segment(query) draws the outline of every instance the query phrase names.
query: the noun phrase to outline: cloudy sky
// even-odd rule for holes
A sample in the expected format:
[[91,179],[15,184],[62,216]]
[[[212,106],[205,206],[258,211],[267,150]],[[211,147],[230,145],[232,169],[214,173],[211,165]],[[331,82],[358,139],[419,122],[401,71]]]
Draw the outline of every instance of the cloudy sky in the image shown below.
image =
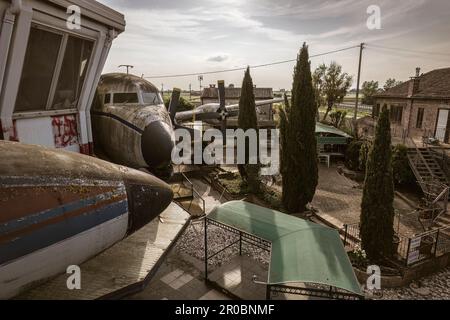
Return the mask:
[[[362,42],[368,43],[363,55],[362,80],[377,80],[383,83],[388,77],[405,80],[414,74],[415,67],[420,66],[423,73],[436,68],[450,67],[450,0],[409,0],[403,1],[381,0],[228,0],[221,1],[209,0],[187,0],[183,1],[161,0],[100,0],[105,4],[123,13],[127,21],[126,31],[115,40],[104,72],[117,72],[119,64],[131,64],[135,66],[132,72],[138,75],[155,76],[212,71],[267,63],[295,58],[302,43],[306,41],[312,55],[356,45]],[[254,69],[252,75],[255,85],[291,89],[294,62],[270,67]],[[354,49],[311,59],[313,69],[320,63],[335,61],[343,65],[345,71],[356,77],[359,50]],[[165,89],[176,86],[185,89],[191,84],[193,89],[198,89],[199,84],[196,76],[179,78],[150,79],[159,88],[163,82]],[[204,86],[221,80],[241,86],[243,71],[204,76]],[[369,30],[366,23],[369,17],[367,10],[370,5],[377,5],[381,10],[381,29]],[[378,47],[399,48],[404,51],[380,48]]]

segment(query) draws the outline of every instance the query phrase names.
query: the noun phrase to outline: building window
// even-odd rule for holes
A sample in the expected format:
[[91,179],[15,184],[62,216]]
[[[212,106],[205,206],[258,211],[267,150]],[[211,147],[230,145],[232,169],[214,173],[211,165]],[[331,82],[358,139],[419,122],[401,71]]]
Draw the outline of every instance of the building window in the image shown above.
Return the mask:
[[376,104],[373,108],[373,112],[372,114],[373,118],[377,118],[379,117],[380,109],[380,104]]
[[77,107],[79,97],[86,77],[91,55],[93,50],[93,41],[86,40],[34,24],[31,28],[15,108],[15,112],[19,112],[72,109]]
[[419,108],[418,111],[417,115],[416,128],[421,129],[422,129],[424,113],[424,108]]
[[391,122],[401,124],[402,120],[403,107],[401,106],[391,105],[390,112],[390,118]]
[[76,108],[86,75],[89,61],[93,47],[93,42],[70,36],[68,38],[63,60],[52,105],[50,109],[65,109]]
[[109,94],[105,94],[104,99],[104,104],[108,104],[111,103],[111,94],[107,93]]
[[26,54],[17,97],[16,101],[15,110],[17,112],[45,110],[46,108],[59,52],[63,36],[62,35],[33,27],[30,32]]
[[114,93],[113,99],[114,103],[114,104],[118,104],[123,103],[121,104],[132,103],[138,103],[138,98],[137,93]]

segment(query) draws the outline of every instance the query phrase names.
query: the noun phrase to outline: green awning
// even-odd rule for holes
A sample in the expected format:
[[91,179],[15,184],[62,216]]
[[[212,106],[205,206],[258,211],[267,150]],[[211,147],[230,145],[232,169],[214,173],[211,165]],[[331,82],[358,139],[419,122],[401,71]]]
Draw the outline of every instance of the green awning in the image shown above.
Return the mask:
[[343,131],[334,127],[323,124],[324,123],[317,122],[316,125],[316,134],[331,134],[337,136],[348,138],[352,138],[352,137]]
[[355,294],[362,295],[361,289],[354,272],[337,230],[326,227],[273,210],[242,201],[231,201],[217,207],[209,214],[207,218],[256,236],[272,243],[272,249],[270,266],[267,284],[310,283],[321,284],[342,289]]

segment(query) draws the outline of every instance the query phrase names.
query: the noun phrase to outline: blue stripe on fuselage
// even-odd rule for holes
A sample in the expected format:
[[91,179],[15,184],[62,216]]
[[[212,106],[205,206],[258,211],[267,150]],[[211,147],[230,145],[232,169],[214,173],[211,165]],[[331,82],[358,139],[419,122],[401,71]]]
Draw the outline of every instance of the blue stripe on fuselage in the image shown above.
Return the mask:
[[59,206],[59,207],[46,210],[13,220],[0,224],[0,235],[3,235],[31,225],[40,223],[46,220],[57,217],[66,213],[80,209],[84,207],[90,206],[96,204],[97,202],[110,199],[113,195],[125,194],[125,188],[121,188],[114,191],[109,192],[97,195],[93,197],[87,199],[83,199]]
[[128,211],[128,203],[126,199],[121,201],[111,204],[83,214],[42,228],[22,237],[17,238],[0,246],[0,265],[26,255],[35,251],[49,246],[88,230],[94,227],[127,213]]

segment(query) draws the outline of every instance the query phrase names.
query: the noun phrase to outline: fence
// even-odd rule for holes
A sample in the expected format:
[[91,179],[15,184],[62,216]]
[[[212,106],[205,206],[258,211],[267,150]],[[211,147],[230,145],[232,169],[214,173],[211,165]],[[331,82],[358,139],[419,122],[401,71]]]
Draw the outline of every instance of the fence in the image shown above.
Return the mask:
[[[355,108],[355,103],[349,104],[351,103],[339,103],[341,104],[336,104],[336,108],[341,109],[349,109],[354,110]],[[371,113],[372,112],[373,106],[371,105],[359,104],[358,106],[358,110],[361,111],[366,111]]]
[[[406,266],[410,266],[423,261],[439,257],[450,252],[450,226],[444,226],[446,227],[439,228],[410,237],[398,235],[398,243],[394,245],[396,253],[395,257]],[[341,229],[344,239],[344,246],[352,249],[361,244],[360,233],[360,224],[347,224]]]

